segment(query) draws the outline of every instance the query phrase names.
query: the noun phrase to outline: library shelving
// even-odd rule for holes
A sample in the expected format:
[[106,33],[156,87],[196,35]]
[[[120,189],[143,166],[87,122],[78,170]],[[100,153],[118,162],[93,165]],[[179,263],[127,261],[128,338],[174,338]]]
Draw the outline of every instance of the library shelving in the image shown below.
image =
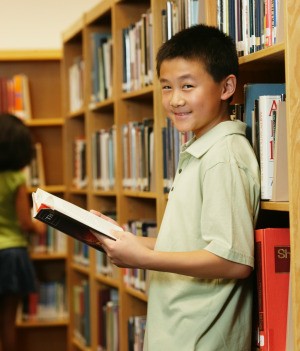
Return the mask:
[[[166,125],[164,112],[161,105],[160,90],[155,71],[155,54],[163,40],[162,10],[166,9],[168,1],[142,0],[102,0],[99,4],[81,16],[62,36],[63,54],[62,76],[64,129],[65,193],[67,199],[86,209],[94,209],[115,216],[120,225],[140,220],[161,222],[167,199],[164,192],[162,130]],[[244,83],[285,82],[287,95],[289,183],[290,202],[262,202],[262,223],[272,226],[289,223],[291,235],[291,270],[295,350],[300,349],[299,319],[300,314],[299,277],[299,259],[297,255],[299,244],[299,154],[299,108],[298,98],[300,77],[297,68],[299,45],[298,39],[300,22],[300,4],[289,0],[284,3],[285,36],[283,42],[239,58],[240,66],[240,79],[234,103],[243,103]],[[68,280],[69,296],[87,290],[89,311],[82,319],[89,333],[86,339],[76,327],[78,311],[75,302],[70,303],[70,321],[69,350],[96,350],[101,345],[103,334],[99,325],[103,322],[103,313],[113,310],[118,317],[117,327],[119,350],[128,350],[128,324],[132,317],[146,315],[147,294],[124,281],[127,271],[115,269],[112,273],[107,262],[103,263],[103,257],[91,249],[81,248],[71,239],[68,266]],[[153,120],[153,136],[155,150],[151,149],[151,179],[146,188],[138,175],[132,182],[127,173],[130,162],[129,155],[124,153],[124,130],[133,130],[135,136],[139,136],[142,122]],[[111,171],[108,179],[102,179],[101,165],[95,166],[96,132],[115,136],[105,145],[113,150],[114,162],[106,164]],[[103,79],[103,68],[95,67],[95,57],[104,51],[103,44],[108,42],[107,38],[112,38],[112,46],[109,50],[110,64],[108,73],[110,85],[99,96],[95,96]],[[143,34],[142,39],[151,42],[150,52],[140,53],[137,48],[133,49],[131,57],[138,55],[128,64],[124,58],[126,42],[130,40],[130,30]],[[217,1],[205,1],[205,22],[217,26]],[[96,54],[93,40],[96,36],[95,32],[108,37],[100,43]],[[86,255],[82,260],[77,260],[78,248]],[[145,35],[145,23],[149,26],[150,39]],[[140,59],[151,71],[139,66]],[[99,269],[99,259],[105,267]],[[143,61],[148,53],[150,61]],[[125,73],[131,73],[132,82]],[[100,82],[94,83],[98,76]],[[139,172],[137,162],[135,171]],[[79,99],[74,103],[74,97]]]
[[[0,77],[10,78],[17,74],[24,74],[28,77],[31,108],[31,118],[24,121],[32,132],[34,142],[42,144],[43,164],[45,183],[41,185],[45,190],[63,196],[65,190],[63,168],[63,160],[62,156],[64,120],[62,116],[61,101],[61,50],[1,50],[0,55]],[[25,319],[21,307],[16,322],[18,330],[18,344],[20,349],[33,351],[42,349],[49,350],[53,348],[63,351],[67,349],[67,341],[69,320],[66,314],[62,315],[51,314],[37,315]],[[65,280],[67,264],[67,248],[62,252],[44,249],[39,252],[31,252],[31,257],[35,266],[40,286],[45,286],[60,281]],[[29,187],[29,198],[36,187]],[[46,339],[53,340],[53,344],[45,343]],[[63,297],[66,298],[66,292]]]

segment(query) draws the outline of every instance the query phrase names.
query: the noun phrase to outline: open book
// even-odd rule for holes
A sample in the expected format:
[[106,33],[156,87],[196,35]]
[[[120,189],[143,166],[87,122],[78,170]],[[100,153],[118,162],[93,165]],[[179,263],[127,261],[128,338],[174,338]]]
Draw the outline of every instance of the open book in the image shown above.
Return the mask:
[[105,235],[113,240],[117,239],[109,232],[112,230],[123,231],[122,228],[88,211],[39,188],[36,191],[32,193],[33,203],[33,217],[43,222],[52,227],[56,228],[62,232],[98,250],[104,251],[99,243],[99,235]]

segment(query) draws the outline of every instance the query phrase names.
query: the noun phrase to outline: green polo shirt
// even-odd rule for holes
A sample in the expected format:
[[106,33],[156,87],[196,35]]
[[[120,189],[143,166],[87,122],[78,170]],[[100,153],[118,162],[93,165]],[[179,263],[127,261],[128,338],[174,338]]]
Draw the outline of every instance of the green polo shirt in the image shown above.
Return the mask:
[[[178,167],[156,244],[155,250],[171,252],[194,251],[202,248],[226,259],[253,267],[254,263],[254,228],[259,208],[260,190],[259,167],[252,148],[245,136],[246,125],[239,121],[227,121],[219,124],[198,139],[193,139],[182,147]],[[242,280],[214,279],[199,279],[171,273],[151,272],[148,304],[147,327],[144,346],[145,351],[190,351],[194,350],[209,351],[246,351],[250,350],[251,340],[252,287],[251,278]]]
[[18,247],[25,247],[28,245],[25,237],[21,230],[18,220],[16,212],[16,206],[15,202],[16,192],[19,186],[25,183],[25,175],[21,172],[8,171],[6,172],[0,172],[0,250],[3,249]]

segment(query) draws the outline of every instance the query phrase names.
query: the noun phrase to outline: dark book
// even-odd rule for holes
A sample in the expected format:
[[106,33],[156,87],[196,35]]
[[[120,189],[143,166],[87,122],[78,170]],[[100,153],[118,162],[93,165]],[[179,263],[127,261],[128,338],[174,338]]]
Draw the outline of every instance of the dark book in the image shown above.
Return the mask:
[[33,217],[62,232],[98,250],[103,250],[99,242],[99,235],[105,235],[113,240],[117,239],[111,234],[111,230],[123,231],[123,229],[115,224],[104,219],[90,212],[67,201],[53,195],[43,190],[38,188],[37,191],[32,193],[33,201]]

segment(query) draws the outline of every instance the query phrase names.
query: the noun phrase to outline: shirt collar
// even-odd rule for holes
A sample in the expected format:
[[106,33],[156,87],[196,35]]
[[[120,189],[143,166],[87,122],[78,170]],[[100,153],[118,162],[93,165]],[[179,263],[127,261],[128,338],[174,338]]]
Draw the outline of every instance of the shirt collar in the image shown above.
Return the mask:
[[235,134],[239,134],[245,136],[246,134],[246,124],[237,119],[233,121],[228,121],[222,122],[217,125],[213,128],[197,139],[195,137],[186,143],[181,147],[181,153],[186,152],[190,153],[193,157],[199,158],[203,155],[217,142],[225,136]]

